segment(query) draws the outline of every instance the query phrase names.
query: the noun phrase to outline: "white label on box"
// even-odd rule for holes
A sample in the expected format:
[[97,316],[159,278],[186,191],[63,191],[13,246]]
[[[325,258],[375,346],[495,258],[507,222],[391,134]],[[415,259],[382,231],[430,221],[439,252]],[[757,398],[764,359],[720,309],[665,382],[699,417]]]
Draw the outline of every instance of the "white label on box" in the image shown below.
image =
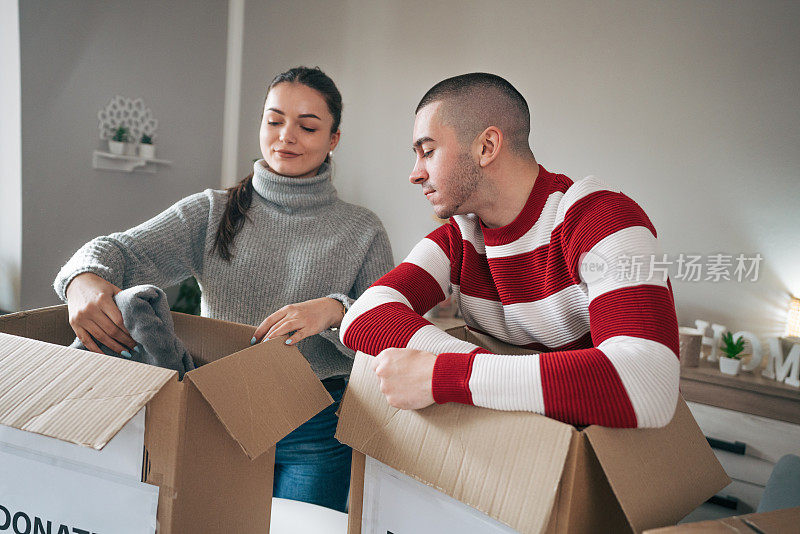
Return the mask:
[[71,468],[65,467],[54,458],[0,444],[0,533],[104,534],[153,534],[156,530],[156,516],[158,501],[158,487],[76,464]]
[[362,534],[440,534],[444,532],[457,532],[461,534],[510,534],[516,531],[481,512],[374,459],[366,456],[362,522]]
[[141,481],[144,440],[145,418],[144,406],[100,451],[54,438],[21,430],[0,424],[0,444],[8,444],[13,449],[18,448],[59,459],[62,466],[69,467],[74,464],[86,465],[100,470],[125,476],[135,481]]

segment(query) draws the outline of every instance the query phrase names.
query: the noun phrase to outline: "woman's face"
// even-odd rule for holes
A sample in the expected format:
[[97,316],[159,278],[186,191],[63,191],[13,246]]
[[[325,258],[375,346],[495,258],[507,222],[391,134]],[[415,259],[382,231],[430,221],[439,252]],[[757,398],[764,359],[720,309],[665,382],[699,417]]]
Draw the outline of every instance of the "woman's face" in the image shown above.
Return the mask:
[[260,131],[260,145],[263,157],[270,169],[280,175],[301,178],[314,176],[330,151],[337,145],[340,135],[339,131],[331,133],[333,118],[323,97],[318,91],[300,83],[283,82],[273,87],[267,96]]

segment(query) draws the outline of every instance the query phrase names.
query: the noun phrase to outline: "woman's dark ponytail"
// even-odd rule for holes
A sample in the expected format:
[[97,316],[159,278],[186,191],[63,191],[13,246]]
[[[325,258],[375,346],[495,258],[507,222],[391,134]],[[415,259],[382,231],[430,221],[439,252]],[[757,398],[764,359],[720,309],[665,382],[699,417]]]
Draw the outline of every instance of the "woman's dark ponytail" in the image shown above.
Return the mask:
[[[227,201],[223,216],[218,227],[211,253],[218,252],[221,258],[229,262],[232,258],[231,247],[237,233],[241,230],[247,217],[247,212],[251,205],[253,192],[253,172],[236,185],[227,190]],[[316,90],[322,95],[333,118],[331,133],[335,133],[339,128],[343,106],[341,94],[333,81],[318,67],[310,68],[301,66],[293,68],[276,76],[269,85],[267,95],[272,88],[280,83],[299,83]]]
[[231,260],[232,256],[230,248],[237,233],[241,230],[247,217],[247,212],[251,205],[253,192],[252,180],[254,175],[251,173],[237,184],[227,190],[227,199],[226,206],[215,236],[214,243],[211,249],[211,253],[218,252],[221,258],[227,261]]

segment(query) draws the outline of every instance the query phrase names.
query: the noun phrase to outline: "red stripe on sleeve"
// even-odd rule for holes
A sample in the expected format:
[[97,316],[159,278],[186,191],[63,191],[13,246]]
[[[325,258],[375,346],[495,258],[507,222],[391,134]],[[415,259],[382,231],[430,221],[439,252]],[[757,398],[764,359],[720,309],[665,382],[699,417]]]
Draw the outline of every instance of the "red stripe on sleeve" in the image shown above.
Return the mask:
[[548,417],[573,424],[582,425],[598,424],[604,426],[633,428],[637,426],[637,419],[631,402],[615,368],[600,350],[594,348],[565,352],[557,352],[539,355],[545,412]]
[[475,351],[469,354],[459,353],[443,353],[438,355],[435,362],[432,381],[432,393],[436,403],[456,402],[473,405],[471,394],[468,385],[474,359]]
[[402,303],[396,302],[390,302],[379,305],[365,312],[356,318],[348,327],[344,336],[344,344],[354,350],[361,351],[374,356],[386,348],[405,348],[415,332],[424,326],[432,324],[412,311]]
[[385,286],[395,289],[408,299],[414,311],[420,315],[425,313],[446,298],[439,284],[431,274],[419,266],[408,262],[403,262],[378,280],[373,286]]
[[589,194],[576,202],[566,212],[564,222],[553,230],[552,239],[559,235],[567,266],[575,277],[581,256],[593,248],[598,242],[612,234],[623,229],[636,226],[644,226],[656,237],[656,232],[648,217],[637,203],[623,194],[609,191],[598,191]]
[[590,326],[593,342],[596,347],[608,338],[616,336],[629,336],[651,340],[664,344],[678,356],[679,350],[678,326],[674,304],[669,288],[647,285],[641,285],[617,289],[597,297],[589,304]]

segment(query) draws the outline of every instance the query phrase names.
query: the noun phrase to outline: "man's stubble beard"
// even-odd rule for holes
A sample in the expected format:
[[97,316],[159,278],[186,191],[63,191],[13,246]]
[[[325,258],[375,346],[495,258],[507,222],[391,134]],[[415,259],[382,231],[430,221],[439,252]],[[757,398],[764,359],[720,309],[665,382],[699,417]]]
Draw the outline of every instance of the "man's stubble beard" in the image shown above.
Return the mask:
[[436,216],[442,219],[448,219],[454,215],[467,213],[461,209],[467,201],[475,194],[483,177],[483,169],[475,163],[467,152],[460,154],[456,163],[455,167],[448,177],[448,181],[452,186],[448,206],[443,206],[438,212],[435,208]]

